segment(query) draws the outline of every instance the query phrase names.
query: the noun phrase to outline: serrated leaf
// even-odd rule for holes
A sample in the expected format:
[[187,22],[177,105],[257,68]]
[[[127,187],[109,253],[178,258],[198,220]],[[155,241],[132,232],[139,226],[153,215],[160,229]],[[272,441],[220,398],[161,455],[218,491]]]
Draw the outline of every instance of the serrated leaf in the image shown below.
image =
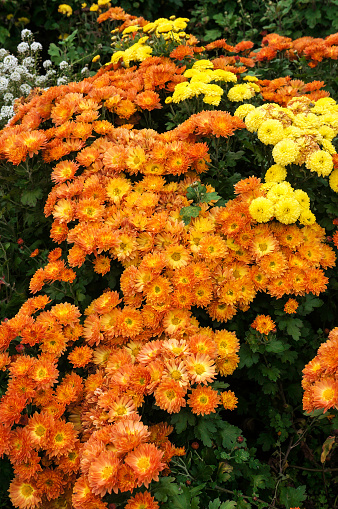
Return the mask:
[[21,196],[21,202],[23,205],[27,205],[33,207],[36,205],[38,199],[42,198],[43,194],[41,189],[37,188],[39,189],[32,190],[28,190],[24,191],[23,192]]
[[258,363],[259,359],[259,355],[257,353],[253,353],[249,346],[247,345],[242,345],[239,353],[240,359],[239,368],[241,368],[245,366],[250,367],[254,364]]
[[211,448],[212,444],[213,433],[215,433],[217,429],[214,423],[213,423],[209,420],[204,419],[206,420],[201,420],[195,428],[195,432],[196,438],[200,439],[203,443],[206,446]]
[[238,436],[242,435],[241,434],[241,430],[235,426],[234,426],[227,422],[223,422],[225,423],[222,423],[222,430],[221,428],[220,433],[222,440],[222,444],[224,448],[228,449],[232,449],[232,447],[236,444]]
[[301,504],[307,497],[305,492],[307,486],[303,485],[297,488],[289,487],[282,487],[280,494],[280,502],[284,505],[285,509],[290,509],[299,506],[299,508]]
[[301,335],[300,329],[303,327],[303,323],[300,319],[296,318],[291,318],[287,320],[287,322],[286,329],[288,334],[296,341],[298,341]]
[[214,501],[210,502],[209,503],[208,509],[219,509],[221,503],[219,498],[215,499]]
[[262,365],[260,368],[263,375],[268,377],[271,381],[276,382],[278,379],[280,374],[280,370],[275,366],[272,366],[270,367]]
[[234,501],[227,500],[221,504],[220,509],[235,509],[237,507],[237,503]]
[[162,502],[167,501],[168,497],[176,495],[179,493],[179,485],[174,482],[176,478],[172,477],[160,477],[158,482],[155,485],[153,493],[156,499]]
[[185,409],[181,409],[180,414],[176,414],[171,417],[171,422],[175,427],[176,432],[179,434],[186,430],[188,426],[188,425],[193,426],[195,425],[196,419],[196,418],[189,410]]
[[201,207],[197,206],[186,206],[188,207],[183,207],[180,211],[180,216],[181,214],[183,220],[185,224],[189,224],[192,217],[198,217],[199,214],[201,210]]
[[280,353],[287,349],[288,349],[288,345],[286,345],[280,340],[275,340],[273,339],[266,344],[266,351],[270,353]]
[[209,192],[205,194],[201,200],[202,203],[207,203],[214,200],[216,201],[220,199],[222,197],[215,192]]

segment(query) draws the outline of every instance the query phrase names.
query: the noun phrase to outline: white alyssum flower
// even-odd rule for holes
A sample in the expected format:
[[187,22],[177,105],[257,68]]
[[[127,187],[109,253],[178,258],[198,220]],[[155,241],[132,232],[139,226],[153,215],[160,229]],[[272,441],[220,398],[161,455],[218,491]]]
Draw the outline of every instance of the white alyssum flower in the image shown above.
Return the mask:
[[8,92],[4,94],[3,98],[5,103],[8,103],[13,101],[14,95],[12,93]]
[[35,84],[38,86],[44,85],[47,79],[47,77],[43,75],[39,76],[38,75],[35,79]]
[[4,69],[7,70],[11,70],[17,66],[18,64],[18,59],[12,55],[6,55],[3,61]]
[[20,53],[24,53],[29,51],[30,47],[28,43],[26,42],[21,42],[17,47],[17,51]]
[[35,62],[34,58],[30,57],[27,57],[23,59],[22,64],[24,66],[28,68],[32,67],[33,65],[34,67]]
[[9,106],[5,105],[7,106],[2,106],[0,112],[0,117],[3,118],[9,119],[13,117],[14,113],[14,109],[13,106]]
[[0,92],[7,90],[9,84],[9,80],[4,76],[0,76]]
[[21,39],[24,40],[29,37],[33,35],[32,34],[31,30],[27,29],[23,29],[21,32]]
[[51,60],[45,60],[42,65],[44,65],[42,66],[46,69],[52,66],[52,64]]
[[67,78],[63,76],[64,77],[59,77],[57,80],[57,84],[58,86],[61,85],[67,84],[68,80]]
[[7,49],[6,51],[4,48],[0,48],[0,58],[2,58],[6,56],[7,55],[8,55]]
[[15,71],[11,73],[9,77],[10,80],[13,81],[17,82],[21,80],[21,76],[19,72]]
[[38,42],[34,42],[30,45],[30,49],[34,52],[41,50],[42,50],[42,45]]
[[23,83],[20,87],[20,93],[21,91],[23,95],[27,95],[29,94],[31,90],[31,86],[25,83]]
[[64,70],[68,68],[69,66],[68,62],[66,61],[62,61],[62,63],[61,61],[59,65],[60,69],[60,70]]
[[81,74],[84,74],[89,72],[89,71],[88,67],[84,67],[81,71]]

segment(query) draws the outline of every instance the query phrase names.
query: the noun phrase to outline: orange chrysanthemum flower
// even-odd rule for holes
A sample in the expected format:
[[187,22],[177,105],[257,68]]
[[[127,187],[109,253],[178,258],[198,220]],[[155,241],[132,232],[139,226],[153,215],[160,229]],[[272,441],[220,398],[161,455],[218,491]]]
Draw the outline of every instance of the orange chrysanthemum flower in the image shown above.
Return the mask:
[[217,392],[209,387],[205,387],[199,386],[195,389],[193,389],[188,399],[188,404],[191,408],[193,413],[200,415],[207,415],[214,412],[217,407],[220,403],[220,398]]
[[251,325],[251,327],[255,329],[262,334],[268,335],[269,333],[275,329],[276,325],[269,315],[257,315],[256,319],[254,321]]
[[232,410],[234,410],[237,406],[238,400],[233,391],[228,390],[230,391],[225,391],[221,393],[221,397],[222,403],[225,409]]
[[149,492],[146,491],[142,493],[138,493],[133,497],[129,499],[127,504],[124,509],[159,509],[159,505],[151,495]]
[[154,444],[148,443],[139,445],[136,449],[128,454],[125,459],[125,463],[133,469],[135,473],[138,485],[144,484],[148,489],[149,483],[153,480],[158,481],[158,474],[167,466],[161,460],[163,456],[163,451],[160,451]]
[[172,379],[167,379],[160,383],[160,384],[156,389],[154,394],[155,396],[156,404],[161,408],[169,413],[178,413],[182,407],[186,407],[186,402],[184,396],[186,393],[186,389],[179,384],[179,382]]
[[38,506],[41,502],[41,495],[34,481],[23,481],[18,478],[16,478],[11,482],[9,490],[10,498],[14,506],[20,509],[32,509]]
[[90,465],[88,475],[88,482],[93,493],[102,497],[107,493],[111,493],[115,487],[117,480],[117,476],[119,464],[119,460],[116,454],[112,451],[103,451]]
[[284,308],[284,312],[288,314],[291,314],[296,313],[297,309],[299,305],[298,302],[294,299],[291,298],[285,303]]

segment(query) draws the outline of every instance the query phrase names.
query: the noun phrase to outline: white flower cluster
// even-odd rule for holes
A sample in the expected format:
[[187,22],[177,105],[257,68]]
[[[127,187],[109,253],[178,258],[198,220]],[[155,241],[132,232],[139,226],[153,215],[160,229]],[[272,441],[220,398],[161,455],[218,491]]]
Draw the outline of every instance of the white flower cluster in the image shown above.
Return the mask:
[[42,45],[34,40],[32,32],[25,28],[21,33],[22,42],[17,45],[17,56],[12,55],[5,48],[0,48],[0,129],[3,128],[14,115],[15,111],[15,101],[22,96],[27,97],[34,87],[38,87],[47,89],[51,86],[57,85],[66,84],[70,81],[70,73],[71,67],[66,61],[62,61],[57,70],[53,69],[53,65],[50,60],[46,60],[41,64],[46,74],[41,74],[40,63],[40,53],[42,49]]

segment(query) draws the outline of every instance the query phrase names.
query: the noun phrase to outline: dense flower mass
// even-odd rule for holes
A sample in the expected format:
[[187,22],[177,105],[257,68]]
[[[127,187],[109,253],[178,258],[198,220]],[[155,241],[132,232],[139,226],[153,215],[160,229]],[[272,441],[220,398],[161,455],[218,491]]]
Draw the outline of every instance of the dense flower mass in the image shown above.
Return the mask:
[[[150,493],[152,482],[169,473],[171,458],[185,455],[184,447],[176,447],[168,438],[174,427],[150,419],[143,407],[150,404],[155,411],[174,415],[186,408],[197,417],[237,408],[238,399],[232,390],[218,390],[219,378],[232,375],[239,364],[240,343],[236,333],[222,327],[238,313],[246,313],[260,292],[272,299],[285,299],[284,314],[296,314],[302,296],[322,294],[329,284],[324,270],[335,267],[337,234],[330,240],[310,209],[310,195],[287,182],[287,166],[294,164],[328,179],[332,190],[338,192],[338,158],[332,141],[338,133],[337,104],[322,88],[323,84],[294,83],[288,78],[270,81],[243,75],[248,69],[282,51],[295,59],[294,47],[301,53],[300,42],[272,34],[265,37],[261,51],[252,53],[253,44],[247,40],[230,47],[223,39],[201,47],[194,36],[186,34],[187,18],[162,18],[153,22],[124,13],[123,9],[99,2],[88,9],[95,12],[102,3],[107,10],[98,16],[99,23],[112,19],[121,25],[112,32],[120,37],[121,47],[98,73],[79,82],[31,92],[29,98],[16,104],[14,117],[0,133],[0,159],[17,167],[38,161],[50,166],[51,188],[44,206],[45,216],[51,218],[50,237],[56,245],[30,279],[30,297],[15,316],[0,324],[0,369],[8,375],[8,388],[0,400],[0,456],[8,455],[15,475],[9,490],[12,503],[17,508],[73,507],[77,509],[108,509],[107,496],[130,496],[125,509],[158,509],[159,505]],[[262,145],[271,146],[274,163],[266,171],[264,184],[255,174],[235,181],[233,197],[221,201],[212,185],[205,184],[205,195],[190,199],[211,165],[224,163],[218,155],[218,146],[230,144],[230,137],[242,129],[256,134]],[[336,328],[304,371],[304,410],[338,408]],[[83,270],[93,271],[101,286],[82,309],[65,298],[57,304],[50,299],[48,286],[56,282],[75,284]],[[150,112],[167,111],[175,105],[183,108],[188,98],[200,106],[176,127],[162,132],[149,127]],[[266,341],[277,325],[270,315],[255,313],[251,328]],[[220,108],[221,104],[262,99],[271,101],[263,106],[240,104],[234,116]],[[169,56],[153,56],[154,39],[164,44]],[[109,280],[117,266],[121,273],[115,291]],[[58,11],[66,17],[72,16],[72,7],[61,3]],[[208,52],[216,50],[233,54],[209,58]],[[326,40],[333,59],[333,39]],[[313,63],[320,57],[305,51]],[[29,256],[36,259],[40,252],[37,247]],[[191,210],[188,222],[182,211]]]
[[329,334],[328,340],[319,347],[317,354],[305,367],[303,371],[303,378],[302,385],[304,390],[303,401],[303,407],[306,412],[311,412],[316,409],[323,409],[325,413],[329,409],[338,409],[338,384],[337,380],[338,372],[338,328],[334,328]]
[[[251,108],[244,112],[239,111],[241,118],[245,118],[246,127],[250,132],[257,133],[258,139],[267,145],[273,145],[272,155],[277,167],[284,167],[291,164],[302,165],[319,176],[326,177],[330,176],[329,182],[332,189],[336,192],[334,167],[337,154],[332,141],[337,134],[337,105],[335,100],[329,97],[323,97],[312,103],[308,97],[305,96],[289,100],[286,107],[282,107],[272,102],[256,108]],[[268,174],[268,180],[273,180]]]

